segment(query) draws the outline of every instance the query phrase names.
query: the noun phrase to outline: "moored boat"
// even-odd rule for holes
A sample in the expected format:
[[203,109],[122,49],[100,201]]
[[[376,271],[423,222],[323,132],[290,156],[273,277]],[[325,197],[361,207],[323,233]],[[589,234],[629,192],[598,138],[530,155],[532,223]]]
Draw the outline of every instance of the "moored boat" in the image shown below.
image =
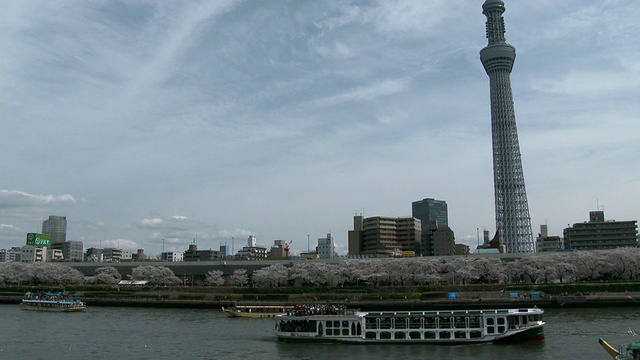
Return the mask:
[[76,312],[85,310],[86,304],[82,301],[78,299],[70,299],[63,297],[61,293],[57,293],[45,292],[44,294],[38,295],[27,292],[21,302],[22,309],[27,310],[41,311],[60,312]]
[[537,308],[513,309],[469,310],[373,312],[364,312],[341,310],[328,315],[322,311],[301,311],[276,317],[276,334],[278,339],[288,341],[329,341],[363,343],[419,343],[452,344],[494,342],[512,342],[530,340],[543,340],[544,336],[542,316],[544,311]]
[[285,315],[292,311],[295,308],[293,306],[285,305],[236,305],[229,308],[222,307],[222,311],[230,317],[248,317],[253,318],[274,317],[280,315]]

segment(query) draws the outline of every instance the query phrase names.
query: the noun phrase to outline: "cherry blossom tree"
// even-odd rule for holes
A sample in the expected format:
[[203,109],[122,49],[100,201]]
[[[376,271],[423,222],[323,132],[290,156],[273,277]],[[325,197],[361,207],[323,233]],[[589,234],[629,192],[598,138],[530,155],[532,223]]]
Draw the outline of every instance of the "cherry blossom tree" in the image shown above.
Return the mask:
[[101,284],[114,285],[118,283],[122,278],[120,274],[117,269],[111,266],[107,266],[103,267],[100,267],[95,270],[96,275],[87,278],[87,282],[94,284]]
[[229,281],[231,285],[237,286],[241,286],[241,287],[247,284],[248,283],[248,279],[247,270],[245,269],[235,269],[233,273],[229,278]]
[[164,266],[155,266],[146,265],[142,266],[139,266],[133,269],[132,270],[132,279],[137,280],[145,280],[155,285],[159,285],[172,286],[180,284],[182,281],[174,274],[172,270]]
[[225,281],[224,277],[223,276],[223,272],[220,270],[213,270],[208,272],[204,280],[204,284],[210,286],[220,286],[224,285]]

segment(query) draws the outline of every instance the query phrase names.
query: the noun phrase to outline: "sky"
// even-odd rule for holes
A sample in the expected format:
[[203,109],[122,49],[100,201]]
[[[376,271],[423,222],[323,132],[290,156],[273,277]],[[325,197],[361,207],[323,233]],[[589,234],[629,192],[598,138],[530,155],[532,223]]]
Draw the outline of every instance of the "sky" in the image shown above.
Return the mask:
[[[347,254],[347,233],[353,226],[353,215],[411,217],[411,203],[428,197],[448,202],[449,224],[458,242],[475,247],[482,229],[495,230],[489,94],[489,80],[478,57],[487,42],[481,0],[396,0],[252,1],[210,0],[160,1],[0,0],[0,132],[0,249],[23,245],[28,232],[38,232],[50,214],[68,217],[67,240],[82,241],[85,247],[114,247],[153,254],[164,251],[183,251],[195,241],[200,249],[217,249],[224,243],[238,251],[252,234],[261,246],[270,247],[274,240],[292,241],[292,254],[313,248],[318,239],[333,234],[339,255]],[[506,41],[515,46],[517,54],[511,80],[533,235],[546,223],[552,236],[571,224],[587,221],[589,211],[604,210],[607,220],[638,220],[640,199],[640,100],[640,7],[635,0],[505,1]]]

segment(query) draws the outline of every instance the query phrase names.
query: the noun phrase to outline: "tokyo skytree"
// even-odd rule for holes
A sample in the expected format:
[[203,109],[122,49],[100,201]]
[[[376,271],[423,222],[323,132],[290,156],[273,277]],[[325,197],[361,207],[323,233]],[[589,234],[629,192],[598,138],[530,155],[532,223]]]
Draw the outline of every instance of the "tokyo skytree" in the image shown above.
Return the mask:
[[536,251],[533,239],[518,138],[510,79],[510,75],[516,55],[514,47],[506,42],[504,34],[505,30],[504,19],[501,15],[505,12],[504,2],[499,0],[486,0],[483,6],[483,14],[487,17],[486,28],[486,35],[489,44],[480,51],[480,57],[485,70],[490,80],[490,92],[494,182],[496,225],[496,229],[500,243],[505,245],[506,253],[527,253]]

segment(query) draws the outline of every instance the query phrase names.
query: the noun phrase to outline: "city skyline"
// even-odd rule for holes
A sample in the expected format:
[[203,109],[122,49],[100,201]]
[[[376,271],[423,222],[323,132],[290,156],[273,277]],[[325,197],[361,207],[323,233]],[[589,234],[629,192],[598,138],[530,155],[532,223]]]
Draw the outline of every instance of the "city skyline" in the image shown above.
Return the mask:
[[[50,214],[68,217],[67,239],[96,247],[144,248],[146,253],[160,253],[164,238],[166,251],[186,249],[195,238],[203,250],[255,235],[262,246],[279,239],[290,241],[293,254],[307,250],[307,240],[334,234],[338,254],[347,253],[347,236],[355,212],[370,216],[410,216],[412,202],[426,198],[442,199],[448,203],[449,224],[458,242],[475,247],[478,229],[495,232],[494,203],[492,190],[490,113],[487,79],[477,52],[486,44],[481,1],[388,1],[363,4],[338,2],[293,4],[277,1],[258,4],[239,1],[172,3],[46,3],[26,1],[5,3],[0,71],[0,123],[7,136],[2,145],[0,196],[0,249],[24,244],[26,233],[37,232]],[[560,235],[567,225],[584,221],[589,211],[604,209],[609,220],[637,220],[640,180],[636,171],[640,107],[637,103],[640,41],[636,22],[640,9],[631,1],[589,3],[570,1],[507,2],[506,38],[518,48],[518,59],[511,77],[533,232],[546,222],[550,235]]]

